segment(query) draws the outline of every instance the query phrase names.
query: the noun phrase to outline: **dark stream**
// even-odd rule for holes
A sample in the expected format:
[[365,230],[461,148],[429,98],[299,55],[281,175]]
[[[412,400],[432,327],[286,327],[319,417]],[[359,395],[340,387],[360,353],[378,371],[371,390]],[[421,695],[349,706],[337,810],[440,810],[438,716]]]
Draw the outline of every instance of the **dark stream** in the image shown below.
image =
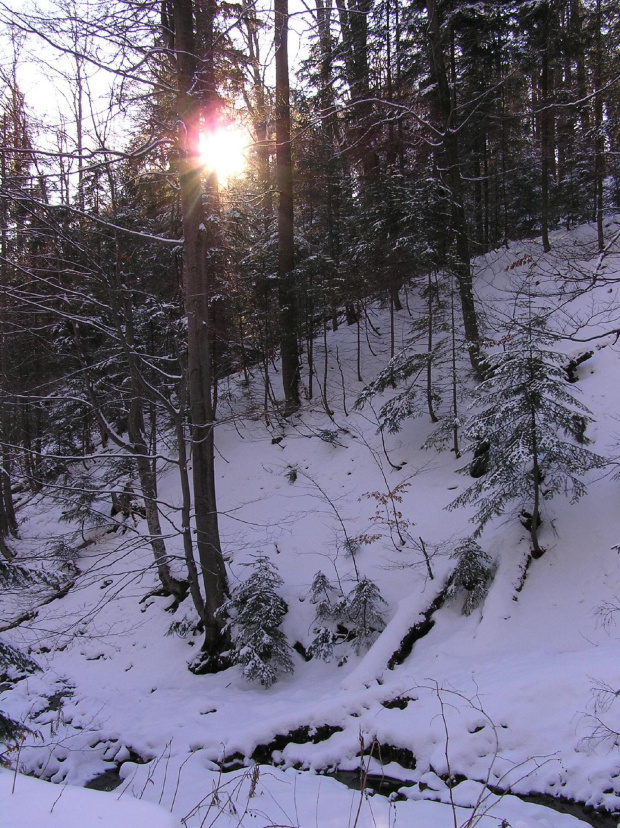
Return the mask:
[[[533,793],[526,795],[510,794],[525,802],[540,805],[564,814],[571,815],[596,828],[617,828],[620,824],[620,813],[612,813],[565,798],[542,794]],[[377,774],[369,774],[365,781],[365,787],[377,794],[387,796],[397,794],[400,789],[408,787],[409,783],[405,780],[400,780]],[[324,775],[335,779],[350,788],[361,791],[362,783],[360,773],[356,771],[338,771]]]

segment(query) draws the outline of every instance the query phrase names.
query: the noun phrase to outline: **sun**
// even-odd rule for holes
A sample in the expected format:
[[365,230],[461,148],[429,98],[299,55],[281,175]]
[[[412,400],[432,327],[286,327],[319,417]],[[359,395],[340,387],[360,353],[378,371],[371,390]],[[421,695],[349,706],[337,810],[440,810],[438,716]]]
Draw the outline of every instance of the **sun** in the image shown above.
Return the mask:
[[216,173],[219,182],[224,183],[244,170],[247,162],[246,155],[248,147],[248,141],[247,134],[238,126],[232,124],[225,126],[220,126],[216,128],[202,133],[200,141],[200,153],[202,164],[207,171]]

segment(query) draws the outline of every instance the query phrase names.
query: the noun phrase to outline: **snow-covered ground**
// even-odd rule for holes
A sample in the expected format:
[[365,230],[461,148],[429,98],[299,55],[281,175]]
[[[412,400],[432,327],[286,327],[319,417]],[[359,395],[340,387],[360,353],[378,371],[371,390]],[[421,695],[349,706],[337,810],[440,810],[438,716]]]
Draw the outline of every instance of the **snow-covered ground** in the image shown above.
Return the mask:
[[[248,387],[232,378],[221,399],[217,471],[222,538],[233,588],[246,574],[254,555],[268,555],[280,572],[288,611],[283,628],[290,644],[310,645],[314,616],[309,587],[319,569],[346,592],[355,585],[357,571],[377,583],[386,602],[386,628],[366,654],[342,647],[329,664],[294,654],[295,671],[268,689],[244,682],[239,666],[216,675],[193,676],[186,667],[201,645],[200,636],[167,634],[173,621],[193,620],[189,599],[170,613],[171,599],[154,596],[150,549],[131,518],[125,532],[108,534],[83,549],[76,562],[81,573],[65,597],[40,606],[32,618],[4,635],[6,641],[29,651],[43,669],[0,691],[0,708],[36,731],[12,759],[20,771],[62,784],[54,786],[5,771],[0,774],[0,828],[156,826],[423,826],[438,828],[461,825],[564,828],[596,822],[597,815],[576,817],[516,797],[530,792],[575,801],[612,812],[620,810],[620,759],[614,735],[620,728],[615,692],[620,686],[617,632],[601,622],[600,608],[620,602],[618,507],[620,488],[612,466],[589,474],[587,495],[576,504],[557,496],[546,505],[540,539],[547,552],[523,574],[530,538],[518,519],[518,503],[486,528],[479,541],[497,567],[485,604],[465,618],[460,599],[447,603],[433,615],[434,625],[397,666],[388,666],[405,635],[435,600],[455,562],[449,556],[457,542],[472,532],[471,509],[445,510],[472,479],[458,472],[470,459],[419,448],[434,428],[427,416],[407,421],[397,435],[384,434],[386,454],[371,407],[353,412],[355,398],[389,358],[389,316],[374,306],[371,325],[361,327],[363,383],[356,378],[357,328],[343,326],[329,335],[328,394],[333,420],[324,412],[318,391],[290,421],[266,423],[261,414],[260,375]],[[538,242],[515,242],[476,261],[476,284],[488,342],[500,339],[520,293],[533,284],[547,307],[557,307],[552,324],[571,337],[555,344],[571,358],[593,349],[571,390],[592,410],[596,423],[587,430],[591,449],[612,459],[618,455],[620,395],[619,327],[617,222],[606,227],[611,250],[599,258],[592,227],[553,235],[553,251],[544,257]],[[39,495],[20,509],[20,555],[29,562],[71,528],[58,522],[62,505]],[[324,773],[360,770],[402,781],[399,797],[363,795]],[[168,511],[167,550],[182,559],[177,471],[172,466],[162,474],[159,496]],[[120,765],[121,785],[107,794],[76,787]],[[398,492],[404,547],[396,536],[389,492]],[[412,319],[407,308],[396,315],[397,342],[406,339]],[[346,541],[367,534],[381,538],[359,546],[352,559]],[[416,288],[409,288],[407,305],[414,317],[422,306]],[[323,360],[322,343],[315,343],[315,360]]]

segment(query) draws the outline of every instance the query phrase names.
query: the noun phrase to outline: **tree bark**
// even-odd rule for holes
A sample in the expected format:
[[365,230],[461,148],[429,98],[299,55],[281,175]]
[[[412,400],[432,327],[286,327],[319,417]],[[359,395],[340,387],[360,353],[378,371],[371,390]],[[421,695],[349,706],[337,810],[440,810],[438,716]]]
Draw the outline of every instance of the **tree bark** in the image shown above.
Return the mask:
[[[173,0],[175,57],[177,70],[177,101],[180,197],[183,216],[183,272],[188,332],[188,389],[191,424],[192,468],[197,546],[205,593],[205,637],[203,647],[207,669],[217,666],[217,656],[227,644],[222,630],[223,622],[216,615],[228,594],[227,576],[220,542],[215,485],[214,438],[214,389],[213,366],[214,333],[211,306],[217,290],[217,273],[214,258],[217,217],[213,214],[217,207],[217,182],[211,178],[207,188],[203,188],[199,146],[201,116],[212,116],[218,105],[211,72],[202,83],[202,101],[195,89],[197,67],[192,0]],[[214,62],[212,50],[201,62],[201,70]],[[208,19],[212,27],[213,19],[210,15]]]
[[288,416],[300,408],[299,388],[300,378],[300,367],[298,337],[297,300],[294,279],[293,181],[291,143],[289,73],[288,58],[288,0],[275,0],[275,47],[276,81],[275,109],[276,113],[276,186],[278,193],[278,277],[281,332],[280,336],[283,388],[285,397],[284,415]]
[[473,288],[467,220],[464,204],[463,190],[459,159],[458,133],[446,62],[443,50],[443,41],[437,7],[435,0],[425,0],[428,16],[428,32],[432,75],[435,81],[435,96],[441,121],[442,143],[446,165],[446,181],[451,197],[451,207],[456,257],[455,268],[462,310],[465,333],[471,364],[477,374],[481,369],[480,340]]
[[541,77],[541,84],[542,110],[540,114],[541,166],[541,217],[543,250],[548,253],[551,248],[549,237],[549,225],[550,203],[549,191],[550,169],[550,155],[552,151],[551,140],[551,116],[549,96],[550,73],[548,48],[546,44],[542,54]]
[[594,106],[595,152],[595,215],[597,230],[598,251],[602,253],[605,249],[604,228],[603,222],[604,212],[605,143],[603,135],[603,99],[601,88],[603,84],[602,75],[602,27],[601,0],[597,0],[595,16],[596,26],[594,63],[594,85],[595,89]]

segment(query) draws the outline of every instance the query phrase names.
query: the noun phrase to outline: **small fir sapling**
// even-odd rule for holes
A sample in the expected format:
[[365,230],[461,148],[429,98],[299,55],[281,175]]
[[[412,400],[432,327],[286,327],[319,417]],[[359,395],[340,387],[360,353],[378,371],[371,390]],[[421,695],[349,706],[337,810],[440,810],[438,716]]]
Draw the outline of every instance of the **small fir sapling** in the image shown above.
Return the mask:
[[[0,682],[11,681],[21,677],[25,674],[34,672],[40,669],[34,660],[16,648],[0,640]],[[13,719],[0,709],[0,744],[9,747],[21,739],[27,733],[33,732],[26,725]],[[8,763],[3,759],[3,755],[0,751],[0,765]]]
[[[404,348],[391,359],[375,380],[366,386],[356,400],[354,408],[360,410],[377,395],[395,388],[398,384],[402,389],[384,404],[380,408],[378,417],[381,429],[395,434],[400,430],[403,420],[422,416],[427,409],[432,422],[437,422],[436,408],[442,401],[432,377],[434,368],[445,361],[446,346],[443,338],[437,341],[433,340],[433,315],[429,311],[429,316],[424,316],[412,323],[410,336]],[[420,347],[426,347],[421,343],[427,337],[426,350],[420,352]]]
[[451,557],[457,560],[457,564],[449,580],[446,596],[447,599],[453,598],[465,590],[466,595],[462,610],[463,615],[468,615],[482,603],[486,597],[488,590],[487,585],[493,573],[493,565],[490,557],[473,538],[467,538],[457,545]]
[[310,589],[310,601],[316,606],[315,623],[313,630],[314,637],[308,649],[308,655],[313,658],[317,658],[329,662],[333,655],[335,645],[344,639],[344,635],[331,627],[338,625],[342,620],[340,616],[342,601],[342,595],[339,589],[332,585],[323,571],[317,571]]
[[[35,672],[40,669],[34,660],[20,650],[0,640],[0,682],[8,682],[20,678],[26,674]],[[0,746],[4,745],[10,749],[28,733],[32,733],[31,729],[24,724],[13,719],[0,708]],[[0,765],[8,765],[8,760],[0,751]]]
[[[411,353],[410,349],[405,349],[391,359],[375,380],[362,391],[355,403],[354,408],[360,410],[374,397],[394,387],[397,382],[407,382],[405,388],[384,404],[379,411],[380,428],[392,433],[398,433],[404,419],[419,417],[424,413],[426,402],[424,398],[423,384],[432,355],[424,353]],[[437,399],[433,397],[435,404]]]
[[368,649],[380,633],[385,627],[385,622],[380,605],[387,605],[375,583],[364,576],[356,585],[346,597],[343,605],[342,614],[348,623],[354,651],[359,655],[363,650]]
[[341,591],[330,582],[327,577],[322,571],[318,571],[315,575],[310,590],[310,600],[316,607],[316,620],[323,622],[329,620],[336,620],[335,615],[337,614],[342,595]]
[[329,627],[323,625],[313,628],[314,637],[307,651],[309,657],[329,662],[333,656],[335,645],[342,640],[342,636]]
[[412,322],[410,334],[403,349],[394,355],[372,383],[364,388],[355,403],[355,408],[360,409],[375,396],[401,385],[402,390],[382,405],[379,414],[380,429],[397,434],[404,419],[420,417],[427,408],[431,422],[437,422],[436,407],[442,402],[433,378],[435,366],[444,363],[446,355],[445,337],[436,338],[436,334],[445,334],[447,327],[442,311],[441,288],[438,280],[433,278],[429,269],[428,284],[421,293],[427,304],[427,312]]
[[233,647],[230,655],[233,662],[242,665],[244,677],[249,681],[259,681],[264,687],[269,687],[277,680],[278,674],[294,672],[291,650],[280,627],[288,608],[286,602],[276,591],[284,582],[267,556],[259,555],[251,565],[254,572],[233,590],[230,598],[222,606],[220,614],[231,617],[224,629],[231,632]]
[[[61,580],[53,573],[37,569],[30,569],[12,561],[8,562],[0,560],[0,590],[4,595],[16,590],[22,590],[32,588],[57,591],[61,585]],[[28,673],[32,673],[40,669],[32,658],[18,649],[0,639],[0,682],[11,681]],[[26,733],[31,732],[26,726],[12,719],[0,709],[0,744],[10,745]],[[3,759],[0,754],[0,764]]]
[[322,572],[317,572],[311,588],[311,601],[316,604],[316,626],[313,631],[315,636],[308,650],[310,655],[328,661],[332,658],[335,644],[350,641],[356,654],[368,649],[385,626],[381,605],[386,605],[376,584],[367,578],[361,578],[353,589],[343,597]]
[[450,273],[449,287],[450,321],[446,328],[448,333],[449,345],[446,360],[449,364],[450,407],[448,412],[439,419],[439,425],[423,444],[423,448],[427,449],[434,448],[442,450],[449,445],[457,458],[461,456],[459,434],[461,425],[460,418],[460,408],[463,392],[463,386],[460,378],[461,374],[459,367],[459,354],[463,349],[463,343],[458,341],[455,305],[455,293],[454,276]]
[[19,564],[13,561],[9,562],[0,559],[0,589],[5,593],[11,590],[38,587],[45,589],[57,590],[61,589],[62,579],[55,574],[41,569],[32,569]]
[[[491,519],[502,514],[511,500],[520,501],[520,510],[526,509],[532,519],[529,526],[533,557],[540,557],[544,551],[538,540],[542,500],[551,498],[556,494],[567,494],[574,503],[587,491],[582,477],[587,471],[605,466],[605,459],[584,447],[584,423],[592,422],[588,408],[576,399],[566,378],[564,355],[548,349],[553,340],[544,330],[542,322],[530,316],[506,341],[505,350],[486,357],[486,378],[478,387],[473,398],[477,412],[466,422],[465,433],[474,444],[479,444],[482,434],[488,445],[486,473],[478,478],[449,505],[450,510],[473,502],[479,508],[472,520],[479,525],[474,535],[478,536]],[[459,471],[471,472],[469,465]]]

